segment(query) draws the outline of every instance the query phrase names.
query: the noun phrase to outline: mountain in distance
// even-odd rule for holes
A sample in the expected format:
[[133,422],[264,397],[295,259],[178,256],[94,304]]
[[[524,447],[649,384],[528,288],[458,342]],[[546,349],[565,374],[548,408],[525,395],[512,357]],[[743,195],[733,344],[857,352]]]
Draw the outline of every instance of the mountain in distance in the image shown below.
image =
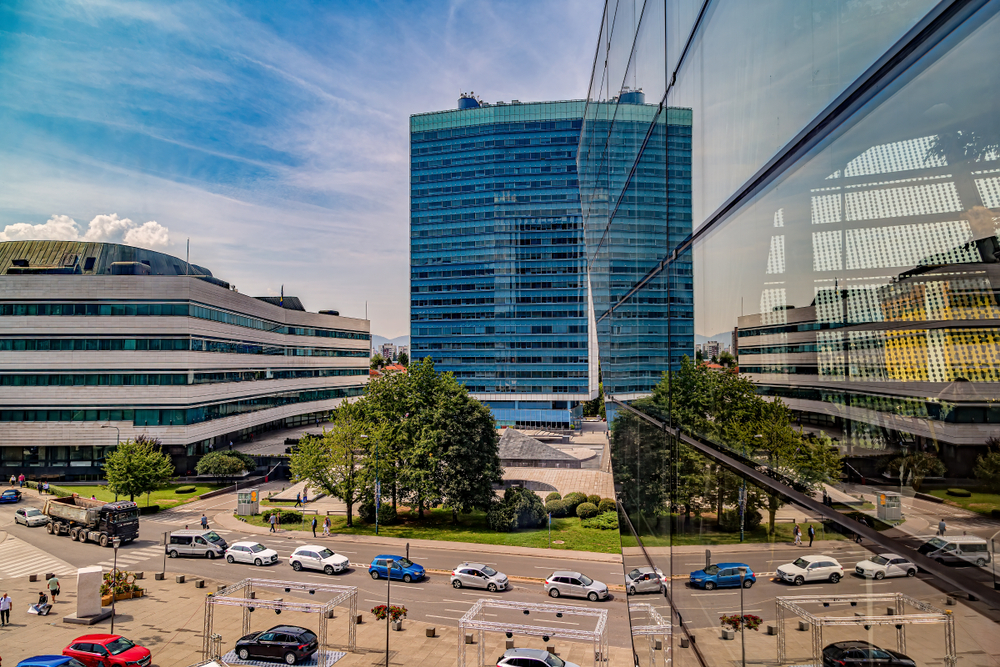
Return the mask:
[[376,349],[380,348],[383,344],[388,343],[394,344],[398,347],[401,345],[410,346],[410,339],[409,335],[405,335],[390,339],[378,335],[372,334],[371,337],[371,347]]
[[693,341],[697,344],[703,344],[710,341],[715,341],[725,345],[732,345],[732,331],[724,331],[724,332],[711,336],[707,336],[696,334]]

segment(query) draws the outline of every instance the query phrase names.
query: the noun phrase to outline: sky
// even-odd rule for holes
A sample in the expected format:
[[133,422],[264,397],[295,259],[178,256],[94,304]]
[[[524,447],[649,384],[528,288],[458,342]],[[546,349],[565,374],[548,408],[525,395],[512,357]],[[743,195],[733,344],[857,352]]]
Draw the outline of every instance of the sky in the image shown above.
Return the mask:
[[336,309],[346,316],[365,317],[366,302],[373,333],[391,338],[409,333],[408,200],[408,117],[415,113],[453,108],[461,91],[473,91],[486,101],[578,99],[586,96],[603,6],[602,0],[357,2],[170,2],[7,0],[0,4],[0,240],[40,238],[123,242],[182,256],[190,238],[191,260],[250,295],[299,295],[308,310]]

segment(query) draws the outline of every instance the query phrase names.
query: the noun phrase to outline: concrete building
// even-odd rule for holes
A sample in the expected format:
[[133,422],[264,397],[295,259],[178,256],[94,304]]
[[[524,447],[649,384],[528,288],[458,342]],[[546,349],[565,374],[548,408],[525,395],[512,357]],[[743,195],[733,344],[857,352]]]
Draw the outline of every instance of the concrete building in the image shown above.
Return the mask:
[[499,455],[502,467],[507,468],[515,467],[560,468],[580,469],[582,465],[580,459],[552,447],[513,428],[508,428],[503,431],[499,444]]
[[304,311],[296,297],[253,298],[239,293],[205,269],[164,254],[116,244],[46,241],[0,243],[0,477],[16,473],[73,480],[97,478],[105,455],[117,442],[143,434],[159,439],[181,473],[190,471],[201,454],[271,429],[292,427],[322,421],[343,400],[361,394],[368,377],[369,323],[365,320]]

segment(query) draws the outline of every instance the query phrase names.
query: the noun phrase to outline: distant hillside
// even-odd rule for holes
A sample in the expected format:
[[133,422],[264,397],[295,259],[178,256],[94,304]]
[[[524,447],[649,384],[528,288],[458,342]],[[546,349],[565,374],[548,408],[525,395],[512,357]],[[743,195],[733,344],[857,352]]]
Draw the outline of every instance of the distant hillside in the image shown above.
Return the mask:
[[727,345],[731,345],[732,341],[732,331],[726,331],[712,336],[695,335],[694,340],[695,344],[703,344],[710,341],[715,341]]
[[409,335],[400,336],[392,339],[389,339],[378,335],[372,334],[371,339],[371,346],[374,348],[379,348],[386,343],[391,343],[397,346],[403,345],[408,346],[410,345],[410,339]]

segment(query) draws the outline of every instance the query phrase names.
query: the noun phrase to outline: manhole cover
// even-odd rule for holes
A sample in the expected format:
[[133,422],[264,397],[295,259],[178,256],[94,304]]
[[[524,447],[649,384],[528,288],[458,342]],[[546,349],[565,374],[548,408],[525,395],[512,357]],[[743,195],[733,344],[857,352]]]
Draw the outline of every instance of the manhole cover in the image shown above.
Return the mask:
[[553,539],[552,544],[556,544],[560,545],[565,543],[564,541],[560,540],[554,540]]

